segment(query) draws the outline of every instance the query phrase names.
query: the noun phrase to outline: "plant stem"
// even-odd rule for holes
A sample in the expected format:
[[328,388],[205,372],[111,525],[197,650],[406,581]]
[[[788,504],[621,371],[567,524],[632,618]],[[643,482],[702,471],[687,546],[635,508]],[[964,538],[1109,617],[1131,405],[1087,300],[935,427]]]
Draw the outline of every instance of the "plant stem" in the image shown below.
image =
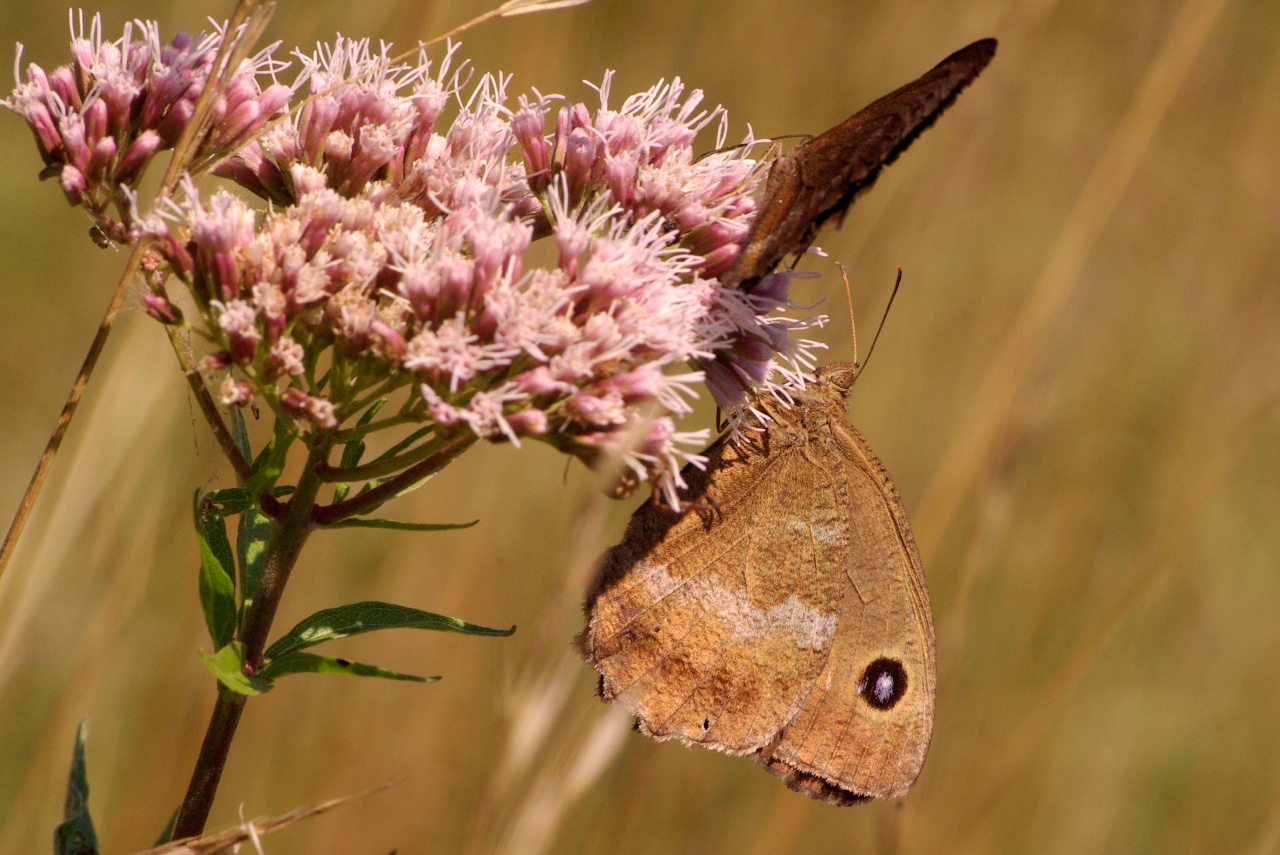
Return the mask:
[[204,829],[229,752],[247,697],[219,685],[216,703],[204,737],[197,762],[173,830],[173,840],[200,835]]
[[[290,574],[314,525],[312,517],[316,498],[323,483],[316,473],[317,467],[325,461],[332,446],[332,438],[324,438],[313,445],[295,490],[272,529],[258,591],[246,614],[240,637],[246,649],[246,671],[253,673],[260,669],[268,635]],[[174,839],[196,836],[203,832],[247,697],[219,685],[218,696],[187,791],[174,828]]]
[[424,459],[376,487],[364,491],[351,498],[329,505],[315,508],[313,518],[316,524],[322,526],[332,525],[345,519],[374,510],[381,504],[398,495],[410,487],[441,470],[479,439],[468,431],[450,440],[447,444]]

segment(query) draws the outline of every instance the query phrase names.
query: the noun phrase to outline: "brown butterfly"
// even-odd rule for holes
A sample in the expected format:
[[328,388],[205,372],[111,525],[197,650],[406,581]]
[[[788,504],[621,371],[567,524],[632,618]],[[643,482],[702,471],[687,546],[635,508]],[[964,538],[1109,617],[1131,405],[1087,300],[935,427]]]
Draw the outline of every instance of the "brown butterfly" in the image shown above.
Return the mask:
[[[699,510],[676,515],[649,503],[635,511],[622,541],[606,554],[586,605],[587,624],[578,644],[600,676],[600,694],[636,715],[639,730],[658,740],[674,738],[738,755],[753,755],[792,788],[835,805],[903,794],[913,785],[924,762],[932,730],[935,690],[934,635],[924,572],[900,499],[880,461],[843,415],[858,366],[838,362],[820,369],[789,407],[768,396],[753,397],[752,405],[769,416],[763,430],[724,435],[708,449],[706,469],[685,468],[685,500]],[[786,256],[806,250],[824,221],[841,218],[849,205],[942,112],[994,56],[996,40],[986,38],[957,52],[921,77],[774,161],[762,204],[729,282],[749,291]]]

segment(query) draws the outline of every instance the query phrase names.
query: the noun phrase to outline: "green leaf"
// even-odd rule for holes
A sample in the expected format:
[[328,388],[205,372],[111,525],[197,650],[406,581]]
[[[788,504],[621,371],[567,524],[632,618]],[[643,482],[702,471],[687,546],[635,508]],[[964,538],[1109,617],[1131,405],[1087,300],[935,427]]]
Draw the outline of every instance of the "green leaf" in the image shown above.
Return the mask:
[[232,439],[247,462],[253,459],[251,444],[248,434],[247,427],[241,408],[233,407],[230,412]]
[[98,843],[88,807],[89,788],[87,780],[87,765],[85,751],[88,717],[82,719],[77,731],[64,805],[64,820],[55,828],[55,855],[98,855]]
[[[248,489],[243,487],[217,489],[205,495],[204,501],[213,505],[225,516],[238,515],[256,505],[250,495]],[[274,486],[269,492],[276,498],[283,498],[289,496],[296,490],[293,485]]]
[[211,655],[201,651],[197,651],[201,661],[214,675],[223,686],[239,694],[250,696],[264,693],[272,688],[271,681],[258,675],[250,675],[245,672],[244,646],[236,641],[227,645]]
[[321,643],[372,631],[396,628],[411,628],[458,632],[467,634],[487,636],[510,636],[515,630],[515,626],[508,630],[496,629],[476,625],[461,620],[400,605],[373,601],[368,601],[322,610],[304,619],[267,649],[266,660],[274,660],[294,651],[304,649]]
[[275,423],[272,438],[253,464],[254,475],[246,485],[251,495],[256,496],[263,490],[272,487],[283,471],[289,449],[295,437],[294,428],[284,419],[278,418]]
[[[220,648],[230,642],[234,637],[237,624],[237,610],[233,578],[234,565],[223,564],[223,558],[230,562],[229,546],[226,542],[225,523],[221,515],[211,511],[202,521],[200,494],[196,491],[194,507],[195,527],[201,558],[201,569],[199,581],[199,591],[202,608],[208,629],[215,648]],[[225,545],[225,555],[219,555]]]
[[181,809],[181,805],[173,810],[162,831],[152,845],[152,849],[172,841],[177,819]]
[[[341,467],[353,467],[358,465],[367,447],[362,439],[357,438],[345,444],[340,462]],[[388,398],[382,398],[366,409],[357,422],[357,427],[362,427],[370,423],[375,416],[387,403]],[[333,502],[340,502],[346,498],[350,490],[350,483],[338,483],[335,488]]]
[[348,518],[325,527],[329,529],[344,528],[368,528],[419,531],[438,531],[462,529],[470,528],[477,524],[478,520],[460,524],[443,524],[417,523],[380,519]]
[[409,448],[419,440],[436,430],[436,426],[428,426],[416,430],[399,442],[395,444],[376,457],[373,462],[379,462],[396,456]]
[[240,572],[240,584],[242,595],[242,610],[247,610],[252,603],[259,586],[266,557],[267,546],[273,529],[273,524],[271,520],[255,508],[248,508],[240,517],[237,535],[237,543]]
[[201,500],[200,511],[201,523],[210,548],[228,578],[234,582],[235,561],[228,535],[225,518],[216,508]]
[[206,504],[214,506],[222,513],[227,516],[241,513],[254,504],[247,489],[243,487],[234,487],[215,490],[204,495],[203,500]]
[[375,666],[339,658],[322,656],[306,652],[294,651],[269,662],[262,671],[262,676],[272,680],[294,673],[331,673],[419,682],[434,682],[440,680],[439,676],[423,677],[392,671]]

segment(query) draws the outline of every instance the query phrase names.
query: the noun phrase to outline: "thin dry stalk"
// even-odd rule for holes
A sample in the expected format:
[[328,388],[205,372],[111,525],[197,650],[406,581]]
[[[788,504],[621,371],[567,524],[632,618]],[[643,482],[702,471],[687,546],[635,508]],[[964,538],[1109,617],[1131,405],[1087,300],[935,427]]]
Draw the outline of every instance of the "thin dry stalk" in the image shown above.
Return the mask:
[[[577,750],[565,739],[560,740],[561,750],[554,761],[545,764],[530,786],[505,838],[493,851],[513,855],[540,855],[551,850],[564,819],[569,811],[615,759],[631,726],[631,717],[617,707],[609,707],[594,715],[594,722],[585,737],[574,739]],[[575,737],[580,728],[574,728]]]
[[[142,242],[134,246],[115,288],[87,354],[69,392],[59,417],[37,464],[0,548],[0,579],[5,571],[94,370],[147,248]],[[249,52],[269,21],[275,3],[261,0],[241,0],[227,30],[229,36],[241,22],[248,21],[238,39],[224,41],[215,63],[216,69],[197,103],[193,117],[179,140],[157,195],[166,195],[175,187],[182,172],[188,165],[202,135],[207,131],[209,112],[216,98],[224,88],[226,77]],[[202,385],[193,390],[198,398],[208,396]]]
[[565,812],[602,773],[619,749],[609,738],[612,710],[594,710],[571,726],[566,724],[565,710],[576,686],[581,686],[584,665],[576,651],[566,649],[565,627],[578,620],[582,594],[600,553],[604,498],[595,490],[581,501],[572,538],[573,550],[566,560],[566,570],[536,629],[525,664],[510,688],[504,748],[490,775],[488,792],[474,816],[465,852],[492,852],[500,836],[509,842],[522,841],[515,851],[532,852],[552,842]]
[[390,782],[355,793],[322,802],[315,805],[300,807],[276,817],[266,816],[247,821],[211,834],[174,842],[142,851],[135,855],[216,855],[223,852],[238,851],[240,846],[246,843],[252,843],[257,851],[262,852],[259,840],[261,835],[268,834],[298,822],[329,811],[346,803],[373,795],[391,788]]

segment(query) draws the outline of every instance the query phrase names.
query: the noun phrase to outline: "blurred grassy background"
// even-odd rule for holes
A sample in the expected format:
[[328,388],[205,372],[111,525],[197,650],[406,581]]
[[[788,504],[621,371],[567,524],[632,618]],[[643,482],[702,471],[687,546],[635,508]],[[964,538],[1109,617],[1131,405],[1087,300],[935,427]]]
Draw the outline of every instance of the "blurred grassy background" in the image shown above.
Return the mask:
[[[940,692],[933,748],[917,788],[901,800],[840,810],[797,796],[749,761],[644,740],[594,697],[594,674],[568,650],[590,561],[619,535],[631,504],[600,501],[593,478],[544,448],[480,447],[392,512],[403,519],[482,522],[473,530],[427,535],[346,532],[317,535],[282,606],[279,629],[318,608],[361,599],[393,600],[519,631],[509,640],[401,632],[344,641],[333,653],[446,679],[432,686],[302,676],[248,707],[210,827],[340,795],[395,777],[393,790],[279,832],[264,844],[272,853],[567,852],[1280,852],[1280,495],[1280,168],[1280,5],[1271,0],[808,2],[599,0],[583,8],[495,23],[467,36],[465,52],[481,68],[514,72],[515,86],[591,98],[580,82],[617,67],[616,96],[676,74],[729,107],[736,139],[749,120],[760,135],[821,131],[978,36],[1002,39],[994,65],[821,244],[851,271],[857,320],[871,331],[901,263],[905,282],[872,368],[858,384],[850,415],[893,472],[922,547],[938,627]],[[198,614],[189,495],[230,477],[190,403],[162,334],[133,304],[120,323],[0,595],[0,852],[45,852],[58,819],[75,722],[90,713],[91,806],[107,853],[148,846],[181,796],[213,698],[212,682],[193,654],[206,641]],[[19,119],[0,119],[0,253],[5,261],[0,303],[1,514],[7,524],[125,258],[85,240],[86,221],[36,176],[39,159]],[[301,46],[342,33],[404,43],[442,32],[486,8],[481,2],[386,1],[281,3],[272,36]],[[66,61],[66,20],[44,3],[0,7],[0,44],[27,43],[27,59],[49,66]],[[157,17],[167,35],[229,12],[229,4],[110,2],[99,7],[114,38],[126,17]],[[848,327],[830,263],[813,264],[829,277],[801,294],[826,301],[832,357],[849,357]]]

